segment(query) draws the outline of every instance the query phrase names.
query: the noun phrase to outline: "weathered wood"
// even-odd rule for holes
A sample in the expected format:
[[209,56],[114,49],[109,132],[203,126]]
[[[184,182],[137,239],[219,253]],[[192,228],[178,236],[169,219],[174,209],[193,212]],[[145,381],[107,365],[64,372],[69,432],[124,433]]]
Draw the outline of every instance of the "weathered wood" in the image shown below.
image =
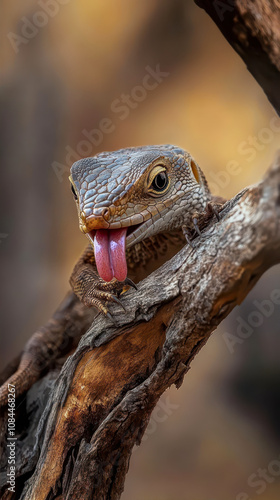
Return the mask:
[[[203,237],[193,240],[194,248],[185,247],[168,262],[140,283],[138,292],[130,291],[122,298],[128,314],[116,306],[113,313],[120,327],[112,326],[109,321],[101,317],[96,318],[93,327],[83,336],[75,353],[67,359],[53,388],[40,425],[40,436],[37,448],[38,461],[35,471],[27,483],[21,498],[38,500],[48,498],[119,499],[122,491],[132,449],[135,443],[140,443],[151,413],[162,393],[172,384],[180,385],[194,357],[205,343],[214,329],[247,294],[266,269],[280,261],[280,155],[261,184],[246,189],[224,205],[219,223],[212,219],[203,232]],[[41,441],[41,452],[38,446]]]
[[216,24],[224,36],[244,61],[247,67],[263,89],[278,114],[280,114],[280,9],[279,0],[272,0],[268,1],[260,0],[249,1],[241,0],[195,0],[196,4],[205,10]]
[[[138,292],[131,291],[122,299],[128,311],[126,315],[115,306],[113,313],[120,327],[114,327],[102,317],[96,318],[92,327],[82,338],[76,351],[69,357],[61,370],[58,361],[47,367],[48,373],[40,380],[18,401],[17,420],[18,426],[16,495],[7,490],[5,464],[8,452],[5,448],[6,414],[2,413],[0,444],[4,468],[1,474],[0,497],[4,499],[19,499],[89,498],[114,500],[120,498],[133,446],[140,443],[151,413],[162,393],[173,383],[179,386],[193,358],[205,343],[214,329],[233,308],[240,303],[265,270],[280,261],[280,161],[279,156],[261,184],[244,190],[232,200],[226,203],[221,212],[221,221],[201,221],[205,226],[203,237],[194,239],[194,249],[186,247],[168,262],[141,283]],[[279,113],[280,108],[279,85],[279,2],[275,0],[247,2],[241,0],[221,1],[196,0],[208,12],[229,42],[240,55]],[[89,325],[90,317],[82,305],[77,304],[72,296],[76,306],[69,308],[70,317],[77,321],[72,332],[76,341],[79,335],[79,324],[83,331]],[[4,379],[16,369],[19,359],[16,359],[3,374]],[[59,334],[63,334],[63,328],[58,328]]]

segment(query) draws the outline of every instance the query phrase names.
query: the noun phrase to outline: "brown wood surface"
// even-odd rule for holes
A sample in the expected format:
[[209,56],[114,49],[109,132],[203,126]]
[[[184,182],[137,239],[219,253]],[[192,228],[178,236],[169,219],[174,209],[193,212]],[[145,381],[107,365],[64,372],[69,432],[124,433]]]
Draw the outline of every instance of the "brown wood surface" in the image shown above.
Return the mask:
[[203,236],[193,240],[194,248],[186,246],[169,261],[140,283],[138,291],[129,291],[123,298],[127,313],[116,306],[113,312],[119,327],[112,326],[108,319],[98,316],[87,333],[83,336],[77,349],[67,360],[51,390],[39,428],[36,461],[33,456],[35,471],[25,485],[24,498],[37,500],[51,498],[115,499],[120,498],[133,446],[140,443],[152,411],[162,393],[172,384],[180,385],[194,357],[205,343],[214,329],[247,294],[266,269],[280,261],[280,157],[278,157],[262,183],[244,190],[221,208],[219,223],[213,217],[203,231]]
[[[200,221],[203,227],[203,237],[193,239],[194,249],[186,246],[170,260],[140,283],[138,292],[131,290],[122,298],[127,314],[116,306],[112,309],[118,328],[99,315],[82,338],[77,348],[61,368],[58,363],[48,367],[44,376],[18,401],[17,422],[21,422],[18,440],[17,491],[15,495],[7,491],[5,478],[1,477],[0,497],[4,499],[106,499],[115,500],[120,498],[133,446],[140,443],[152,411],[162,393],[172,384],[180,385],[192,361],[219,323],[240,303],[266,270],[280,261],[280,160],[279,155],[261,183],[246,189],[224,205],[220,213],[221,220]],[[278,112],[280,108],[279,81],[279,6],[277,1],[266,2],[259,0],[248,2],[237,0],[222,2],[196,0],[207,11],[229,42],[240,55]],[[76,304],[74,336],[78,333],[80,320],[83,329],[89,325],[92,319],[89,315],[84,320],[82,307]],[[5,462],[5,437],[3,433],[0,437],[2,457]],[[15,360],[6,371],[11,374],[19,361]],[[2,412],[4,424],[7,416]]]

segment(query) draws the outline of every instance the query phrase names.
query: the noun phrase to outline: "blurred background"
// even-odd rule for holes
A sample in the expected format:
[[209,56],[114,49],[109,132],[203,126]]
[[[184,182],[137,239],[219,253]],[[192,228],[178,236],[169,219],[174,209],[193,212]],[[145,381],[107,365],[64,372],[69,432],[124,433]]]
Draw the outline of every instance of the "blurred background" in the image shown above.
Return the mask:
[[[22,2],[2,2],[0,24],[1,34],[0,125],[1,205],[0,243],[1,267],[1,367],[18,354],[34,330],[48,319],[69,288],[68,281],[73,266],[87,242],[78,229],[76,210],[68,182],[69,168],[76,159],[103,151],[147,144],[173,143],[189,150],[202,167],[215,194],[230,197],[247,185],[259,181],[272,160],[280,141],[280,121],[255,80],[206,14],[192,3],[181,0],[108,1],[94,0],[22,0]],[[267,272],[244,302],[220,326],[194,361],[190,371],[179,391],[174,388],[165,393],[154,413],[140,448],[134,450],[123,496],[124,500],[250,500],[258,498],[278,500],[280,495],[280,335],[280,306],[275,299],[280,286],[280,266]],[[239,336],[241,324],[246,337]]]

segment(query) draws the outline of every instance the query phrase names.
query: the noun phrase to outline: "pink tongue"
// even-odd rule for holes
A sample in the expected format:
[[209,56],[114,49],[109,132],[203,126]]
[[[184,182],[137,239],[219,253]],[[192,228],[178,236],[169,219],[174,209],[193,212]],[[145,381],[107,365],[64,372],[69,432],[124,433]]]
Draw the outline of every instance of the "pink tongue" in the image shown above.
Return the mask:
[[106,281],[111,281],[114,277],[119,281],[124,281],[127,275],[127,268],[125,252],[125,244],[127,228],[122,229],[108,230],[101,229],[96,231],[94,238],[94,247],[95,259],[98,272],[101,278]]

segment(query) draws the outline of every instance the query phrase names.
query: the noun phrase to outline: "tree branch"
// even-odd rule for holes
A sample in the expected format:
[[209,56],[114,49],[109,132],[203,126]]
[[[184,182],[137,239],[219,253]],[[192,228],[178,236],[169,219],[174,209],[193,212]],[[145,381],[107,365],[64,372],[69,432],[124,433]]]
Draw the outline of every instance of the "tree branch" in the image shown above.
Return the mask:
[[163,392],[173,383],[179,387],[194,357],[206,342],[211,333],[236,305],[242,301],[266,269],[280,261],[280,154],[262,182],[244,190],[223,206],[220,214],[221,220],[200,221],[204,227],[201,238],[193,239],[194,249],[186,246],[168,262],[139,284],[139,292],[129,291],[123,298],[126,314],[116,306],[113,312],[119,326],[115,327],[107,320],[100,316],[96,318],[94,324],[81,340],[75,353],[67,359],[53,388],[40,423],[38,440],[35,447],[37,455],[41,444],[40,456],[35,471],[27,483],[21,498],[36,499],[73,498],[114,500],[120,498],[133,446],[140,443],[152,411]]
[[268,2],[261,0],[250,1],[238,0],[195,0],[195,3],[206,11],[218,27],[227,40],[244,61],[247,67],[263,89],[274,108],[280,115],[280,12],[278,0],[271,0]]

